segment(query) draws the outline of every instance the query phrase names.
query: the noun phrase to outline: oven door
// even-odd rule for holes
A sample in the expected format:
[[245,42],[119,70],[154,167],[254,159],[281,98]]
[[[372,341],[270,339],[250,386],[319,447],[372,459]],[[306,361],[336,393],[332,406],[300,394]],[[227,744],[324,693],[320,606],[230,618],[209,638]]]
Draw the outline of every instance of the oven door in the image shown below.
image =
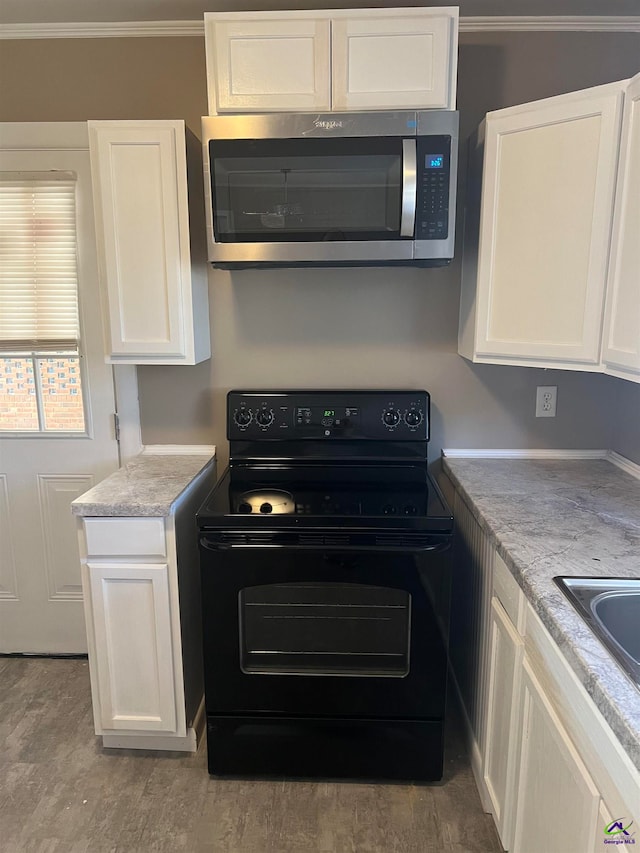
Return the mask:
[[224,536],[208,533],[201,536],[202,591],[206,705],[208,714],[251,714],[440,719],[444,715],[450,590],[450,573],[446,538],[434,551],[338,550],[305,548],[229,547],[220,543]]

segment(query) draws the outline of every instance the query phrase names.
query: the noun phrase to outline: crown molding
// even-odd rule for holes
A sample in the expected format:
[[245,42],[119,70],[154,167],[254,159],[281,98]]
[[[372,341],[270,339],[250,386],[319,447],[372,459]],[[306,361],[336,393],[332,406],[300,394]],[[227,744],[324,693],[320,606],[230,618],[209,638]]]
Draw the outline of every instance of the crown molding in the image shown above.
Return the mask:
[[0,39],[61,39],[84,38],[175,37],[183,37],[204,36],[204,21],[148,21],[102,22],[11,24],[0,24]]
[[[0,24],[0,39],[46,39],[152,37],[204,37],[204,22],[199,20],[151,21],[47,23],[24,23]],[[640,16],[464,16],[459,19],[459,32],[555,32],[559,31],[578,32],[640,32]]]
[[640,16],[476,16],[460,17],[459,26],[459,32],[546,32],[550,31],[585,32],[640,32]]

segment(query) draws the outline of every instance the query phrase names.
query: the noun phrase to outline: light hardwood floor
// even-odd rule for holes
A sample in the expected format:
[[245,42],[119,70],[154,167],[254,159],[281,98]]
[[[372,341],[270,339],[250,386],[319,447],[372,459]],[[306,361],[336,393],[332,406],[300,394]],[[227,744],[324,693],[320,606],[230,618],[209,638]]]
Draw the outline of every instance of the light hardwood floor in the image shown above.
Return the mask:
[[227,780],[208,777],[204,743],[196,755],[105,750],[93,733],[87,660],[0,658],[0,852],[7,853],[208,853],[483,853],[501,850],[490,816],[483,815],[455,716],[449,726],[444,783],[433,785],[341,783],[320,781]]

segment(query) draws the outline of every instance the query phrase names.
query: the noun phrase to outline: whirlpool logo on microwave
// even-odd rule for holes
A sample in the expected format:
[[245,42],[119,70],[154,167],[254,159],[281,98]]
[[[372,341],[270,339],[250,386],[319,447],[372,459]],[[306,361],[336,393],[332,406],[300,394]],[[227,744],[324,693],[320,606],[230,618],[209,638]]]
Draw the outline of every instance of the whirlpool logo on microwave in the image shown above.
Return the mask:
[[331,130],[344,127],[344,123],[342,120],[330,119],[315,119],[314,122],[314,126],[319,129],[327,130]]
[[603,828],[605,837],[604,844],[612,845],[635,845],[636,839],[634,838],[635,832],[629,832],[634,821],[630,821],[625,827],[625,820],[622,818],[617,818]]

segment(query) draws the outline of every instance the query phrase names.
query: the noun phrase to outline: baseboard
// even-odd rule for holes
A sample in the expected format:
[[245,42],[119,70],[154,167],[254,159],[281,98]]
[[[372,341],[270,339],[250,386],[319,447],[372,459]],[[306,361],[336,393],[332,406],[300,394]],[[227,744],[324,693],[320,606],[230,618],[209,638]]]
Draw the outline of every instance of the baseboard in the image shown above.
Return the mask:
[[156,735],[119,734],[102,734],[103,748],[136,749],[141,750],[186,752],[195,753],[198,748],[198,737],[194,728],[188,728],[186,736]]

